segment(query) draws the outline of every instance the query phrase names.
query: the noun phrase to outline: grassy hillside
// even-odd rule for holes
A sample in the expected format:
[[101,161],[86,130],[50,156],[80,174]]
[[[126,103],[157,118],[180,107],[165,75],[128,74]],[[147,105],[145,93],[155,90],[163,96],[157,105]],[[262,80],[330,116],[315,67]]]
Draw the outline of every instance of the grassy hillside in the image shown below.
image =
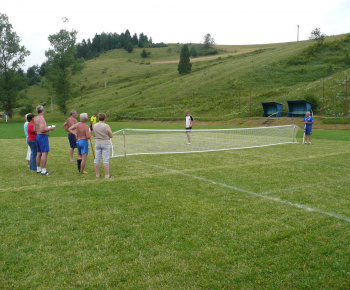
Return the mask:
[[[262,112],[261,101],[275,101],[283,103],[285,111],[287,107],[286,99],[306,99],[317,105],[319,113],[322,100],[322,79],[325,79],[325,115],[330,116],[340,116],[344,113],[345,79],[350,71],[349,55],[350,51],[350,35],[327,37],[322,49],[316,50],[314,41],[306,41],[289,43],[243,46],[217,46],[219,54],[215,56],[193,59],[192,74],[181,77],[176,70],[181,44],[174,44],[167,47],[146,49],[152,54],[144,60],[140,55],[142,49],[134,49],[133,54],[122,50],[114,50],[103,54],[98,58],[87,61],[82,73],[74,76],[73,80],[82,90],[82,95],[71,101],[68,108],[91,113],[98,111],[104,111],[114,119],[126,116],[130,117],[179,117],[183,115],[184,110],[189,109],[196,117],[208,117],[229,115],[232,117],[249,116],[250,108],[250,89],[252,93],[252,115],[261,116]],[[33,86],[26,90],[30,101],[35,105],[41,103],[50,109],[50,95],[45,87]],[[52,113],[47,109],[47,118],[58,119],[63,117],[55,105]],[[104,70],[107,70],[107,88],[104,87]],[[241,100],[241,114],[238,114],[238,103],[239,93]]]

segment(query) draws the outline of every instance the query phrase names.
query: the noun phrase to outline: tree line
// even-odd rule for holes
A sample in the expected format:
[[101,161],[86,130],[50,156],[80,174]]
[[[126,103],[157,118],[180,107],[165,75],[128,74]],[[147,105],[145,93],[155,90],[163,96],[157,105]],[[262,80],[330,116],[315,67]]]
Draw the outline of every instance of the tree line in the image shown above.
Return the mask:
[[86,60],[96,57],[102,53],[114,49],[124,49],[129,52],[132,52],[134,47],[144,48],[153,47],[164,47],[168,45],[161,43],[153,43],[152,37],[149,37],[143,33],[140,33],[139,36],[135,33],[131,36],[130,30],[126,30],[125,32],[120,34],[114,33],[104,33],[98,34],[96,33],[92,40],[88,39],[87,40],[83,39],[82,42],[77,44],[76,59],[83,58]]

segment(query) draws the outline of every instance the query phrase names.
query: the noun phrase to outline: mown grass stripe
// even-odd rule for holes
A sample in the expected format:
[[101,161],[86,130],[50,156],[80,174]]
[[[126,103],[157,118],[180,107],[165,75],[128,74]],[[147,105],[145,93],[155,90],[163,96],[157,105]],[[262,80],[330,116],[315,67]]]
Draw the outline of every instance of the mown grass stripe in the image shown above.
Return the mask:
[[286,200],[269,196],[265,194],[262,194],[250,191],[230,185],[205,178],[190,174],[185,173],[180,171],[157,165],[145,162],[138,160],[133,161],[146,165],[150,166],[177,174],[192,178],[206,182],[236,191],[246,193],[258,197],[281,203],[301,209],[309,212],[313,212],[332,217],[337,219],[346,221],[346,222],[350,223],[350,218],[345,216],[340,215],[336,213],[323,211],[323,210],[313,208],[309,206],[291,202]]

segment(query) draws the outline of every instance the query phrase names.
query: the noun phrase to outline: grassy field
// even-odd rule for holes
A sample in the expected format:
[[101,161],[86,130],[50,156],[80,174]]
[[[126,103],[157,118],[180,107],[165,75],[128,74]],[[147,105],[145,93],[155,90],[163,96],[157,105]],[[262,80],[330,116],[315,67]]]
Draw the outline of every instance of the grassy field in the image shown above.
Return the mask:
[[[219,289],[224,288],[277,288],[348,289],[350,276],[350,210],[349,131],[314,130],[312,146],[290,144],[260,148],[207,153],[141,156],[111,159],[110,171],[116,178],[109,180],[94,177],[92,156],[88,157],[87,167],[89,175],[79,175],[75,164],[69,162],[68,141],[60,123],[56,132],[52,132],[50,140],[51,151],[48,160],[48,171],[52,172],[52,176],[42,176],[29,172],[25,161],[26,149],[22,124],[13,123],[0,127],[0,157],[3,162],[0,177],[0,289],[125,288],[150,288],[154,289],[201,288]],[[161,128],[170,126],[159,124],[111,123],[112,131],[129,126]],[[298,135],[300,143],[301,131]]]
[[[350,72],[350,36],[340,35],[326,38],[324,48],[312,56],[305,55],[314,46],[314,41],[305,41],[277,44],[216,46],[220,51],[215,57],[193,59],[192,73],[184,76],[179,75],[177,69],[181,44],[171,44],[167,47],[146,49],[152,54],[145,60],[140,55],[142,49],[136,47],[133,53],[128,53],[122,49],[112,50],[86,62],[82,72],[71,77],[75,86],[81,93],[69,103],[68,111],[73,109],[91,114],[97,111],[104,111],[111,119],[118,120],[122,117],[180,117],[187,108],[195,117],[211,117],[228,115],[232,118],[238,117],[239,98],[241,103],[241,117],[250,116],[250,90],[252,90],[252,116],[262,116],[261,102],[274,101],[284,104],[283,110],[287,111],[287,100],[306,99],[319,107],[315,114],[320,114],[323,92],[323,79],[325,83],[325,94],[324,111],[326,116],[340,116],[344,115],[345,91],[345,80]],[[47,83],[43,78],[43,83],[29,87],[23,92],[29,97],[20,101],[24,105],[29,102],[34,107],[41,103],[47,108],[46,117],[51,120],[59,121],[62,115],[55,104],[51,113],[51,94],[46,88]],[[105,89],[105,75],[106,70],[107,87]],[[14,113],[18,118],[19,107]]]

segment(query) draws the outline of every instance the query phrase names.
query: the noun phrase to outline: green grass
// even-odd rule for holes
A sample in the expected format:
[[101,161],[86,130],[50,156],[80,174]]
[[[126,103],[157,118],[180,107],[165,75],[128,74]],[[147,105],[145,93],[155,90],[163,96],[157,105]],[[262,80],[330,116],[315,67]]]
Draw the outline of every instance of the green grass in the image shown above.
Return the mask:
[[[239,93],[241,88],[241,116],[246,117],[250,115],[250,89],[252,89],[252,116],[262,116],[261,102],[276,101],[284,104],[283,110],[287,110],[286,100],[307,99],[320,106],[322,102],[322,79],[325,79],[325,106],[324,111],[327,116],[340,116],[344,113],[345,79],[350,71],[349,63],[346,63],[346,55],[350,53],[350,42],[339,42],[345,35],[326,37],[324,49],[311,57],[306,57],[303,52],[315,42],[311,41],[249,46],[218,46],[220,53],[212,59],[197,62],[193,59],[192,74],[180,77],[177,70],[177,63],[181,46],[176,44],[170,45],[172,52],[168,54],[168,47],[146,49],[151,52],[151,56],[145,60],[140,57],[141,49],[136,48],[131,54],[122,49],[110,51],[102,54],[97,58],[87,61],[82,73],[71,77],[77,88],[84,88],[82,95],[69,102],[68,111],[73,109],[91,114],[96,111],[104,111],[113,121],[125,117],[180,117],[187,108],[197,117],[222,116],[233,113],[237,118]],[[32,86],[25,90],[30,100],[23,100],[23,106],[29,101],[34,107],[41,103],[47,108],[46,113],[47,118],[56,122],[61,120],[62,115],[55,104],[53,113],[49,108],[51,104],[50,93],[47,89],[36,86]],[[107,88],[104,87],[104,69],[107,69]],[[18,115],[19,107],[14,114]],[[172,61],[172,63],[158,63]]]
[[[349,173],[349,131],[333,131],[315,130],[313,146],[284,145],[252,149],[210,153],[142,156],[111,159],[111,173],[116,176],[113,180],[95,179],[93,172],[93,160],[89,154],[87,166],[90,175],[82,176],[77,173],[76,165],[69,162],[69,149],[66,137],[50,138],[51,151],[48,160],[48,169],[53,175],[44,177],[28,171],[25,159],[26,149],[21,124],[1,128],[0,157],[3,162],[0,178],[0,289],[51,288],[146,288],[159,289],[194,288],[292,288],[296,289],[305,288],[345,289],[349,287],[350,224]],[[111,123],[113,130],[124,124]],[[170,125],[153,124],[154,127],[163,128]],[[59,129],[50,136],[58,135]]]

